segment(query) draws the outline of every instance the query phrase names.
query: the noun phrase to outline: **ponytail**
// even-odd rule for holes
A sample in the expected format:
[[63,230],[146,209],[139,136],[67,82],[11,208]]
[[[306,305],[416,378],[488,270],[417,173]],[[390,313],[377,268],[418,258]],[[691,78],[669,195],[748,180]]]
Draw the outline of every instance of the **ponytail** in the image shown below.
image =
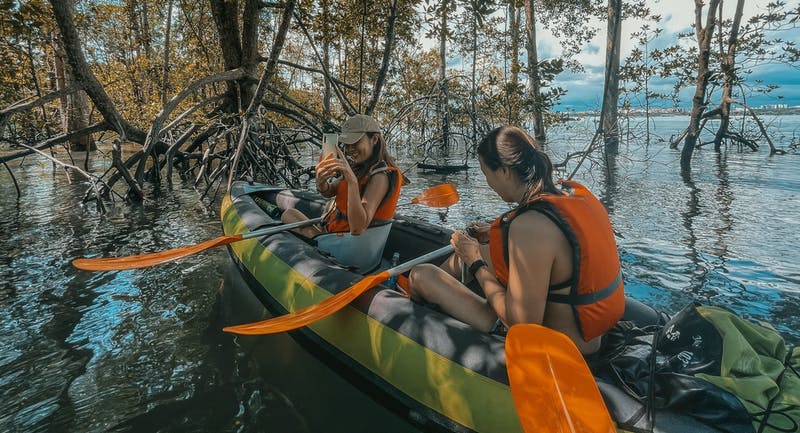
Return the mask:
[[542,194],[563,194],[552,181],[553,167],[550,159],[541,149],[541,144],[519,128],[507,125],[494,129],[479,143],[477,152],[488,168],[494,171],[503,166],[509,167],[519,178],[521,182],[527,185],[527,192],[522,202],[527,202]]

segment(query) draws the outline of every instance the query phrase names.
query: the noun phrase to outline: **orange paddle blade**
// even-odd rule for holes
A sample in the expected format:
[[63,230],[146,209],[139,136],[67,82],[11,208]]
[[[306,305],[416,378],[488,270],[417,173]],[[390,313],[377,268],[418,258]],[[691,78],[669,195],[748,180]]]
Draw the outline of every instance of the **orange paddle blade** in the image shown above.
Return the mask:
[[297,329],[329,316],[343,308],[360,295],[370,289],[389,279],[390,275],[388,270],[380,273],[366,277],[354,285],[332,296],[321,302],[302,309],[295,312],[254,323],[225,327],[222,331],[245,335],[256,335],[277,333]]
[[459,195],[454,185],[449,183],[445,183],[428,189],[419,194],[411,200],[411,204],[421,204],[432,207],[448,207],[456,204],[459,200]]
[[72,261],[73,266],[79,269],[90,271],[111,271],[135,269],[147,267],[171,261],[195,254],[208,249],[236,242],[242,239],[242,234],[237,234],[218,237],[198,244],[160,252],[131,256],[108,258],[79,258]]
[[616,428],[609,414],[595,381],[582,355],[574,344],[566,335],[540,325],[526,324],[512,326],[508,333],[505,346],[507,367],[513,400],[525,433],[543,432],[562,433],[617,433]]

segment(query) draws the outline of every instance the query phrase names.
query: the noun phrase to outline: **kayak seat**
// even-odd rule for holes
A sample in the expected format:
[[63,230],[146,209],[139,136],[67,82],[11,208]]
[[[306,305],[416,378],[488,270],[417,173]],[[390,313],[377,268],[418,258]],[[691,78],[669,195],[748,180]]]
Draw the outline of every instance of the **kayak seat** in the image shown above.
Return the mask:
[[384,248],[393,224],[389,223],[382,225],[369,227],[360,235],[354,236],[348,232],[342,233],[328,233],[313,237],[318,250],[331,256],[342,265],[354,267],[357,272],[364,274],[371,272],[380,266]]

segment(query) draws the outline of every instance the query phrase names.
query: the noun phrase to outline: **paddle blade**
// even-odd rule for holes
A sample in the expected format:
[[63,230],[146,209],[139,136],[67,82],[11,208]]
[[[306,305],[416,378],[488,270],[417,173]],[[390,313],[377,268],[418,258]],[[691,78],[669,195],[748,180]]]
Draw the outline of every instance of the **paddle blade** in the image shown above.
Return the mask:
[[222,236],[198,244],[160,252],[139,255],[110,258],[79,258],[72,261],[73,266],[79,269],[90,271],[116,271],[143,268],[160,264],[192,255],[211,248],[232,243],[242,239],[242,234]]
[[305,326],[329,316],[346,306],[361,294],[389,279],[389,271],[384,272],[366,277],[354,285],[321,302],[302,309],[295,312],[254,323],[225,327],[222,331],[245,335],[253,335],[270,334],[293,330]]
[[566,335],[539,325],[527,324],[514,326],[509,330],[506,340],[506,361],[513,400],[525,432],[582,433],[613,433],[617,431],[591,373],[582,356],[574,344]]
[[410,203],[417,204],[421,204],[432,207],[448,207],[456,204],[459,200],[459,195],[454,185],[449,183],[446,183],[427,189],[412,199]]

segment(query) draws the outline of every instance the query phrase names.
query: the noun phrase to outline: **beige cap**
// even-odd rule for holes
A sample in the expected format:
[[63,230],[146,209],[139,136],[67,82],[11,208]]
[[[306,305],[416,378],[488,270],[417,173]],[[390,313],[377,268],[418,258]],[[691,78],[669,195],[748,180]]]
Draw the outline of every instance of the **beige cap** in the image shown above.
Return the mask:
[[369,116],[361,114],[357,114],[350,117],[343,123],[339,137],[339,142],[349,145],[357,142],[367,132],[381,132],[379,125],[376,120]]

